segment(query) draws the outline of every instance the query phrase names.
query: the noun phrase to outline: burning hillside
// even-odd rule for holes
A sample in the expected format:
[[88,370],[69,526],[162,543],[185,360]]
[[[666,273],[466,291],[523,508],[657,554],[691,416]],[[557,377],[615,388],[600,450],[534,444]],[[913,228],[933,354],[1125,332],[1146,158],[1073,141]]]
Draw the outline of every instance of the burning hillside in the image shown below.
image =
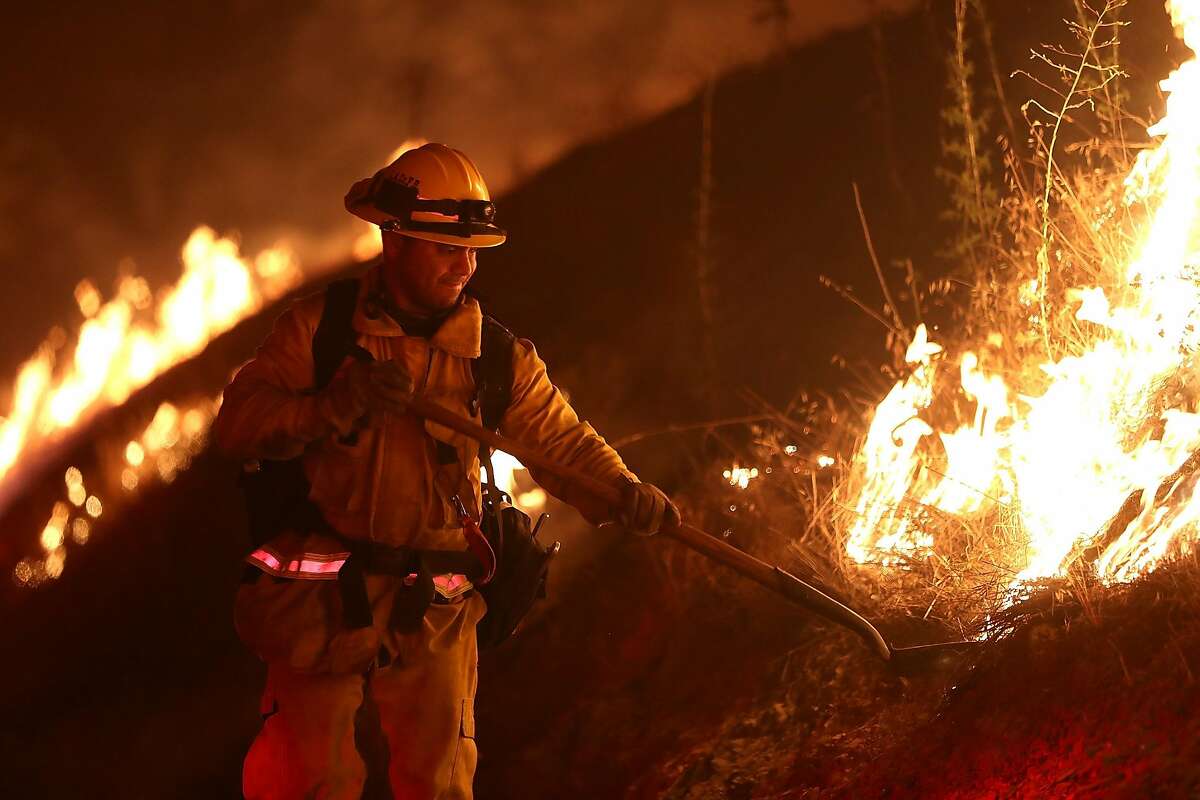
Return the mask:
[[[888,325],[899,355],[886,387],[861,408],[859,386],[831,397],[793,392],[802,351],[822,380],[832,329],[842,351],[872,354],[852,308],[839,318],[806,265],[860,264],[859,220],[828,203],[811,209],[775,179],[786,164],[821,185],[860,183],[875,241],[894,248],[910,230],[869,213],[895,177],[874,162],[880,128],[853,116],[825,131],[787,115],[746,112],[827,103],[825,69],[874,87],[876,47],[887,36],[906,53],[922,52],[925,17],[845,38],[719,86],[716,96],[563,162],[503,205],[513,230],[536,230],[479,272],[503,320],[538,341],[559,379],[644,475],[673,478],[689,516],[732,544],[815,582],[870,614],[889,638],[904,644],[967,636],[992,639],[967,672],[902,679],[868,658],[860,642],[659,538],[632,544],[601,531],[551,587],[555,599],[512,645],[484,656],[479,706],[480,796],[725,797],[1076,795],[1191,791],[1197,651],[1195,552],[1200,414],[1192,375],[1200,239],[1200,98],[1194,61],[1171,74],[1164,117],[1148,129],[1118,114],[1116,42],[1119,2],[1074,21],[1079,44],[1042,52],[1052,62],[1034,134],[1036,174],[1020,170],[972,265],[935,284],[967,285],[936,311],[909,264],[905,308],[864,303]],[[75,293],[85,322],[77,337],[57,332],[23,369],[0,440],[13,455],[0,475],[9,536],[3,549],[22,612],[13,630],[28,652],[4,699],[11,718],[23,721],[0,741],[29,793],[66,797],[102,785],[201,797],[226,795],[257,724],[258,668],[232,638],[229,604],[246,544],[231,465],[205,448],[218,391],[297,285],[296,264],[284,247],[246,258],[233,241],[201,228],[184,249],[185,277],[162,291],[131,275],[108,301],[86,282]],[[660,197],[627,191],[639,180],[670,186],[700,185],[696,159],[678,141],[714,131],[715,208],[776,207],[773,225],[743,214],[716,215],[713,237],[696,237],[686,214],[662,215]],[[737,308],[710,320],[690,308],[695,248],[711,240],[711,259],[740,265],[712,285]],[[928,78],[916,67],[888,90],[933,120]],[[706,381],[695,334],[707,324],[726,383]],[[1195,47],[1199,13],[1188,0],[1170,3],[1181,34]],[[772,385],[727,416],[730,384]],[[579,220],[595,225],[595,246],[578,247]],[[1101,122],[1080,136],[1070,127],[1093,112]],[[940,204],[915,192],[916,219]],[[886,107],[870,88],[856,108]],[[767,167],[751,155],[789,148]],[[64,677],[84,650],[90,668]],[[806,86],[802,103],[778,87]],[[797,269],[796,240],[812,241]],[[629,218],[654,221],[631,233]]]
[[[1031,103],[1043,188],[1015,187],[1004,223],[1012,226],[999,266],[980,273],[963,324],[940,332],[954,344],[944,349],[922,323],[903,357],[909,371],[876,409],[847,488],[852,512],[846,548],[854,562],[901,565],[931,561],[985,561],[994,581],[993,603],[1011,603],[1028,581],[1093,576],[1105,585],[1130,581],[1168,558],[1190,553],[1197,535],[1196,464],[1200,433],[1195,370],[1200,274],[1200,66],[1194,56],[1162,82],[1166,114],[1146,130],[1150,141],[1135,146],[1125,135],[1111,85],[1123,74],[1114,61],[1123,3],[1110,2],[1073,25],[1077,47],[1048,50],[1043,60],[1061,72],[1062,86],[1043,84],[1058,103]],[[1063,144],[1071,116],[1091,109],[1117,123],[1102,138],[1076,145],[1089,165],[1073,167]],[[1200,47],[1200,9],[1188,0],[1173,0],[1167,4],[1181,38],[1192,48]]]
[[[116,296],[105,301],[93,284],[84,280],[74,292],[84,321],[74,338],[57,328],[18,372],[13,393],[13,407],[0,426],[0,508],[8,507],[64,456],[106,410],[120,406],[166,371],[201,354],[212,340],[293,288],[300,278],[298,266],[284,247],[264,251],[252,260],[240,257],[237,244],[203,227],[195,231],[182,249],[183,275],[175,285],[154,293],[145,279],[130,274],[121,281]],[[164,400],[139,430],[126,441],[106,441],[116,452],[104,455],[99,474],[85,474],[75,465],[63,472],[60,501],[55,502],[40,536],[41,555],[24,557],[10,570],[18,585],[33,586],[62,575],[69,545],[86,544],[91,521],[100,516],[108,499],[130,493],[151,477],[168,482],[200,451],[216,408],[216,398],[191,399],[185,408]],[[9,542],[15,549],[25,543]]]
[[[1164,80],[1165,114],[1143,126],[1122,114],[1116,57],[1125,4],[1076,5],[1072,44],[1041,49],[1036,85],[1048,94],[1032,105],[1035,183],[1012,155],[1013,178],[980,262],[954,276],[966,301],[936,328],[920,322],[922,295],[913,291],[916,320],[896,306],[887,292],[877,318],[914,333],[900,349],[902,376],[851,436],[836,427],[857,416],[842,403],[804,398],[781,411],[767,407],[715,490],[715,476],[697,488],[693,508],[758,555],[791,563],[871,611],[890,635],[907,642],[964,634],[992,639],[962,671],[902,680],[868,662],[861,644],[843,635],[787,627],[776,603],[720,581],[696,588],[708,571],[696,558],[663,557],[670,587],[642,598],[660,611],[635,616],[634,630],[619,640],[630,674],[596,680],[589,693],[632,694],[650,729],[630,735],[599,699],[575,712],[622,742],[621,754],[652,750],[652,763],[625,767],[637,778],[623,796],[689,798],[762,797],[1186,797],[1197,791],[1194,663],[1200,654],[1194,602],[1198,425],[1194,372],[1200,230],[1195,54]],[[592,759],[610,758],[585,746],[559,747],[546,737],[523,749],[520,768],[496,770],[509,783],[538,760],[574,756],[591,776]],[[1193,2],[1167,3],[1180,37],[1195,49],[1200,11]],[[708,615],[718,644],[672,632],[686,620]],[[542,774],[545,785],[587,793],[589,782]],[[668,636],[690,655],[686,671],[656,640]],[[552,716],[545,724],[566,737],[579,720]],[[761,667],[751,677],[729,659],[730,648]],[[762,626],[782,637],[771,647],[756,641]],[[712,607],[745,610],[730,620]]]

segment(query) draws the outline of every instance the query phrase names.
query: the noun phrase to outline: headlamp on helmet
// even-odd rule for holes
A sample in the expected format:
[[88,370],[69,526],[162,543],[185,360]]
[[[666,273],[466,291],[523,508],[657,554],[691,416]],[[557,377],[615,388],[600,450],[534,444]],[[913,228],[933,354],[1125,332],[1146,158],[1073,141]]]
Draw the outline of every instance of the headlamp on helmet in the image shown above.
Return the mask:
[[372,177],[355,182],[346,195],[345,206],[352,214],[382,228],[411,237],[460,246],[487,248],[501,245],[506,239],[506,233],[495,225],[495,209],[485,182],[474,163],[462,152],[439,143],[428,143],[420,147],[406,151]]
[[[390,231],[418,231],[447,234],[467,239],[474,235],[504,235],[504,231],[495,226],[495,204],[489,200],[465,199],[427,199],[419,197],[417,188],[379,173],[373,180],[367,200],[393,218],[379,224],[382,229]],[[436,214],[449,218],[445,222],[413,219],[414,213]]]

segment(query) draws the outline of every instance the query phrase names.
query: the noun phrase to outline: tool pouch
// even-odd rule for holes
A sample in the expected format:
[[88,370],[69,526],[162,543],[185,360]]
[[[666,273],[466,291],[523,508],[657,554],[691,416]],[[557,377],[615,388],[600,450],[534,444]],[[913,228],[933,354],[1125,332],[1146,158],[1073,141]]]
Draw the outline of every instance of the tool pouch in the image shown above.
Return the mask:
[[537,529],[532,529],[530,517],[503,500],[497,508],[488,509],[483,515],[481,528],[496,554],[498,566],[495,577],[489,582],[476,588],[487,602],[487,610],[477,627],[478,646],[482,649],[494,647],[510,638],[538,599],[546,597],[546,586],[550,563],[561,547],[558,541],[547,547],[537,542]]

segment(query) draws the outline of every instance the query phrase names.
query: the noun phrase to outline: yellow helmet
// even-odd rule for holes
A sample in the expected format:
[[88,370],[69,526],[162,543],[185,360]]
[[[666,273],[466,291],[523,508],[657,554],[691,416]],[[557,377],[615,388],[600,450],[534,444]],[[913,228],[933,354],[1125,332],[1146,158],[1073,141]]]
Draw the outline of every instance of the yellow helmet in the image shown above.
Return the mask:
[[429,143],[404,153],[370,178],[356,182],[345,197],[345,207],[351,213],[386,230],[425,240],[469,247],[493,247],[505,242],[506,232],[495,225],[495,208],[480,172],[471,160],[461,151],[436,143]]

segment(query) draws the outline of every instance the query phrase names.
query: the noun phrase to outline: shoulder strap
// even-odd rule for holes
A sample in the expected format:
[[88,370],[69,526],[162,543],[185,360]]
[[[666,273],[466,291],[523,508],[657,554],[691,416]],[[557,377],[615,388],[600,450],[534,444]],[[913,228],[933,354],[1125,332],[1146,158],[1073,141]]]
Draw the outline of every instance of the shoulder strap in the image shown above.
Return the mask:
[[[486,313],[482,320],[480,356],[470,362],[475,385],[475,401],[479,406],[483,426],[490,430],[497,430],[512,398],[514,334]],[[491,448],[481,442],[479,447],[480,462],[486,470],[487,479],[484,485],[484,516],[490,515],[494,523],[497,551],[502,550],[505,534],[503,516],[500,512],[504,497],[495,483],[495,471],[491,457]]]
[[513,377],[513,357],[515,338],[514,334],[493,318],[484,314],[481,334],[481,356],[472,361],[472,371],[476,389],[476,399],[479,405],[483,426],[491,430],[497,430],[504,414],[511,402]]
[[319,390],[327,386],[346,356],[356,352],[355,335],[352,322],[357,302],[359,282],[356,277],[333,282],[326,289],[322,316],[314,334],[311,346],[314,366],[313,390]]

